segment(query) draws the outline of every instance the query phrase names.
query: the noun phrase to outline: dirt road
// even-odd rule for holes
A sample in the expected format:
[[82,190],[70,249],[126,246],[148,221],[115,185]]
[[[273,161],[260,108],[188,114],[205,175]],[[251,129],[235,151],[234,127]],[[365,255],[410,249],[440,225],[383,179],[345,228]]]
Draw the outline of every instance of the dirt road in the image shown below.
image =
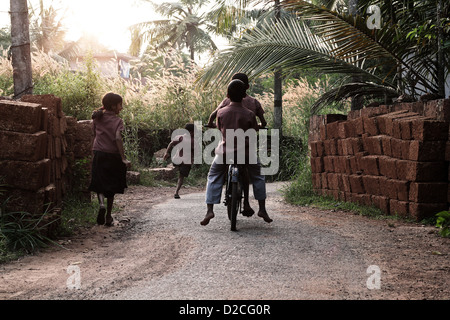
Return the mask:
[[283,183],[268,184],[268,212],[275,221],[270,224],[255,216],[250,218],[238,217],[238,232],[231,232],[224,205],[216,206],[216,216],[207,227],[199,225],[206,211],[203,190],[184,188],[180,199],[172,199],[173,188],[147,188],[140,186],[131,186],[125,194],[117,197],[121,211],[115,215],[116,223],[114,227],[95,226],[64,242],[65,249],[51,248],[8,264],[0,265],[0,299],[165,299],[171,300],[188,299],[266,299],[270,300],[293,299],[450,299],[450,240],[439,237],[435,228],[414,223],[370,219],[347,212],[337,212],[286,205],[279,191]]

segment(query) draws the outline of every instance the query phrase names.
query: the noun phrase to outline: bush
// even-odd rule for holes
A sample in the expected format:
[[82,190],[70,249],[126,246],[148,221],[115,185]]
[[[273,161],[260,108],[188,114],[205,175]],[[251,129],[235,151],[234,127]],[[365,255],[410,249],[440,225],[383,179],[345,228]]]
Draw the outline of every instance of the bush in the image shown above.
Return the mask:
[[436,221],[436,225],[439,229],[439,234],[443,237],[450,237],[450,212],[448,211],[443,211],[436,214],[437,219]]

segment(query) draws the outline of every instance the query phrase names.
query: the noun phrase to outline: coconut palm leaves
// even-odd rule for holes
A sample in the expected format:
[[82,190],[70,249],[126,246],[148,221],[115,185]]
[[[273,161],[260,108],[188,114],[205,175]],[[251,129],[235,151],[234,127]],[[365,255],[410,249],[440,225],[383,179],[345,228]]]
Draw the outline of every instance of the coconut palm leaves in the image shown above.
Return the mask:
[[216,50],[217,48],[214,42],[208,33],[201,28],[207,26],[207,22],[203,15],[199,15],[197,11],[209,1],[206,0],[181,0],[178,2],[165,2],[155,6],[156,12],[167,19],[156,20],[140,23],[132,26],[132,45],[136,52],[136,43],[141,43],[148,41],[158,49],[175,48],[188,48],[192,60],[196,51],[200,53],[209,50]]
[[[326,94],[318,103],[317,107],[323,102],[362,95],[383,98],[396,97],[409,88],[412,96],[426,92],[436,92],[437,87],[433,77],[435,67],[432,58],[425,59],[426,55],[418,55],[406,37],[407,28],[399,28],[397,24],[386,21],[381,30],[370,30],[361,16],[351,16],[304,1],[289,1],[284,4],[286,10],[290,12],[291,16],[280,21],[268,20],[242,35],[234,44],[233,48],[222,52],[215,63],[206,70],[201,79],[204,83],[214,79],[226,81],[237,71],[257,76],[280,66],[286,74],[301,68],[317,68],[326,73],[338,73],[348,77],[349,83]],[[357,76],[362,80],[357,83],[350,82],[351,76]],[[401,23],[407,24],[406,17]]]

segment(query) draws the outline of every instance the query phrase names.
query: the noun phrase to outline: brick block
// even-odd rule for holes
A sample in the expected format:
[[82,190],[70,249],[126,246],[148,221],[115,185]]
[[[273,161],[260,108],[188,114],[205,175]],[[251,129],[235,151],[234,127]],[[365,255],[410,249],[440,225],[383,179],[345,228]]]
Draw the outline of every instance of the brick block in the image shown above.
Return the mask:
[[409,213],[410,217],[415,218],[416,221],[420,221],[426,218],[434,217],[436,214],[442,211],[448,210],[448,204],[446,203],[420,203],[410,202],[409,205]]
[[326,127],[327,139],[338,139],[339,137],[339,121],[335,121],[337,122],[334,122],[326,124]]
[[0,159],[35,162],[44,159],[47,151],[47,132],[42,131],[32,134],[12,132],[13,131],[0,131]]
[[332,190],[341,190],[342,188],[342,179],[340,174],[336,173],[331,173],[329,174],[328,175],[328,188]]
[[361,117],[358,118],[353,120],[355,129],[355,134],[359,136],[361,136],[364,132],[364,125],[363,118]]
[[62,110],[62,99],[51,94],[47,94],[45,95],[26,95],[21,98],[21,101],[26,102],[40,104],[44,107],[48,109],[49,113],[49,115],[52,115],[58,118],[60,118],[64,116],[64,114]]
[[363,171],[363,160],[362,160],[364,157],[369,155],[368,152],[363,151],[365,152],[360,152],[355,155],[356,161],[356,166],[357,170],[356,173],[362,173]]
[[365,193],[365,191],[362,176],[354,174],[348,176],[351,188],[351,192],[355,194],[360,194]]
[[401,201],[392,199],[390,199],[389,207],[390,211],[389,209],[391,215],[397,215],[401,217],[408,217],[409,211],[409,203],[405,201]]
[[411,127],[412,131],[412,135],[415,140],[426,141],[424,140],[431,141],[444,141],[448,140],[449,130],[449,123],[444,121],[432,120],[416,120],[412,122]]
[[360,170],[360,168],[359,168],[356,156],[353,156],[349,158],[350,166],[350,174],[355,174],[359,172]]
[[321,181],[322,189],[328,189],[328,179],[327,175],[329,174],[326,173],[322,173],[321,176]]
[[328,139],[330,140],[326,140],[323,142],[324,146],[324,151],[326,155],[336,155],[338,154],[337,149],[337,139]]
[[323,158],[321,157],[312,157],[310,158],[311,168],[311,172],[314,173],[321,173],[324,171],[324,167]]
[[364,133],[366,133],[372,136],[380,134],[379,133],[379,131],[377,123],[377,118],[375,117],[370,117],[364,116],[363,118],[362,116],[364,128]]
[[401,132],[401,136],[400,138],[404,140],[411,140],[412,138],[411,125],[411,121],[399,121],[400,128]]
[[[38,214],[42,215],[45,209],[45,190],[46,189],[42,188],[36,191],[33,191],[21,189],[12,189],[6,188],[6,192],[4,194],[0,194],[0,199],[1,203],[6,203],[6,212],[27,212],[33,214]],[[5,200],[8,199],[8,201]]]
[[337,173],[346,173],[346,157],[342,156],[338,156],[334,159],[335,169]]
[[380,195],[380,181],[378,176],[376,176],[364,175],[363,178],[364,190],[365,188],[366,193],[373,195]]
[[411,114],[407,111],[409,110],[400,110],[398,111],[392,112],[387,114],[381,115],[377,117],[377,122],[379,130],[381,134],[385,134],[391,136],[393,135],[393,121],[396,119],[400,119],[402,118],[411,116]]
[[409,201],[409,189],[410,183],[409,181],[397,180],[391,180],[392,186],[394,187],[397,196],[394,198],[402,201]]
[[410,144],[408,155],[407,159],[417,161],[435,161],[439,162],[441,161],[445,161],[445,155],[446,141],[424,141],[412,140]]
[[10,187],[15,187],[21,189],[35,191],[50,184],[50,159],[45,159],[36,162],[20,161],[0,161],[0,177],[3,177],[3,182]]
[[392,155],[391,138],[391,137],[384,135],[381,136],[381,141],[383,153],[386,156],[391,157]]
[[407,180],[409,161],[405,160],[397,160],[395,164],[397,173],[397,179],[402,180]]
[[348,121],[343,121],[345,122],[340,122],[338,126],[338,135],[340,139],[344,139],[347,138],[347,134],[345,126],[345,123]]
[[437,120],[443,120],[449,122],[450,122],[450,99],[438,99],[440,100],[435,100],[429,101],[424,104],[424,115],[430,117],[431,117]]
[[323,157],[325,155],[323,142],[321,141],[317,141],[316,145],[317,155],[319,157]]
[[382,187],[380,190],[380,195],[383,196],[384,196],[390,199],[398,200],[397,197],[397,188],[395,183],[393,179],[388,179],[384,181],[383,189]]
[[353,194],[352,198],[352,202],[354,202],[364,206],[371,206],[372,204],[371,195],[367,194]]
[[370,155],[369,155],[362,158],[360,163],[362,171],[363,171],[365,175],[370,175],[377,176],[380,174],[379,171],[378,156]]
[[353,155],[355,155],[360,152],[363,152],[364,150],[362,138],[351,138],[352,143],[352,147]]
[[400,140],[401,156],[401,158],[406,160],[409,159],[409,155],[412,141],[410,140]]
[[42,108],[40,104],[22,102],[20,101],[0,100],[0,130],[11,131],[33,134],[41,130]]
[[312,173],[312,175],[311,176],[313,189],[321,189],[322,187],[321,178],[321,174],[319,173]]
[[77,126],[76,131],[77,133],[76,140],[87,141],[93,141],[93,129],[92,131],[93,121],[91,120],[81,120],[77,122]]
[[407,161],[406,166],[406,179],[410,181],[421,182],[439,182],[448,181],[447,177],[448,173],[447,171],[448,169],[446,162],[427,162]]
[[399,139],[409,140],[412,139],[411,125],[413,121],[417,120],[426,119],[426,118],[416,113],[408,113],[403,117],[394,119],[392,123],[392,136]]
[[378,158],[379,164],[379,170],[381,175],[391,179],[397,179],[396,161],[398,161],[395,159],[390,157],[384,156],[382,156]]
[[420,203],[443,203],[447,201],[448,182],[411,182],[409,196],[409,200],[413,202]]
[[382,136],[371,136],[363,135],[363,143],[364,149],[372,155],[381,155],[383,154],[382,145]]
[[312,141],[309,143],[310,155],[311,157],[315,157],[319,156],[317,154],[317,143],[316,141]]
[[342,144],[342,155],[348,156],[346,155],[352,155],[354,154],[353,149],[353,138],[350,138],[346,139],[340,140]]
[[351,186],[349,176],[347,174],[343,174],[341,177],[342,181],[342,188],[344,192],[349,193],[351,192]]
[[343,141],[342,139],[338,139],[337,142],[337,154],[340,155],[344,155],[343,150],[342,141]]
[[323,156],[324,171],[327,172],[332,172],[334,171],[333,162],[333,158],[330,156],[325,156],[324,158]]
[[[391,155],[393,158],[400,159],[407,159],[409,158],[409,148],[408,150],[409,145],[409,141],[407,140],[403,140],[395,138],[391,138],[390,142],[391,146]],[[408,154],[404,154],[406,151]]]
[[352,156],[344,156],[342,161],[344,166],[344,171],[342,173],[348,174],[352,174],[351,161]]
[[388,197],[382,196],[373,196],[371,197],[372,203],[375,207],[380,209],[383,212],[388,214],[389,212],[389,204],[390,200]]
[[320,124],[319,131],[319,136],[321,141],[323,141],[327,139],[327,129],[326,125],[322,124],[321,126]]
[[381,105],[377,107],[366,107],[362,109],[361,110],[360,115],[361,113],[361,117],[374,117],[389,113],[391,110],[391,106],[385,105]]
[[346,138],[351,137],[356,137],[358,136],[356,132],[355,121],[351,120],[348,120],[344,122],[344,129],[342,130],[345,130],[345,136]]

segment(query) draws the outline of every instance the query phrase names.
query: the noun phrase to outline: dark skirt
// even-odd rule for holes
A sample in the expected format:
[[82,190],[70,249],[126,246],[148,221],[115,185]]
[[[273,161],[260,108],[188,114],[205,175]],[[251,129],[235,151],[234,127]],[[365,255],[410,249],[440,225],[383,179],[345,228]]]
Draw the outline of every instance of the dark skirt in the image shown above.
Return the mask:
[[127,188],[126,177],[126,166],[122,161],[120,154],[107,153],[99,151],[94,151],[94,156],[92,164],[92,171],[91,182],[89,187],[89,191],[103,194],[107,198],[113,197],[116,193],[122,194],[124,193],[124,189]]

